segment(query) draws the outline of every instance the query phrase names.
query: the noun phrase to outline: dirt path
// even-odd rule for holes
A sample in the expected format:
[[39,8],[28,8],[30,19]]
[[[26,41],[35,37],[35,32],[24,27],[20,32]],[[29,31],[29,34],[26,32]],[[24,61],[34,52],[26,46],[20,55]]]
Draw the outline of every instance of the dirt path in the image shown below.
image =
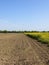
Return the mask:
[[23,34],[0,34],[0,65],[49,65],[49,49],[48,51],[49,48],[43,45],[35,40],[32,39],[28,37]]

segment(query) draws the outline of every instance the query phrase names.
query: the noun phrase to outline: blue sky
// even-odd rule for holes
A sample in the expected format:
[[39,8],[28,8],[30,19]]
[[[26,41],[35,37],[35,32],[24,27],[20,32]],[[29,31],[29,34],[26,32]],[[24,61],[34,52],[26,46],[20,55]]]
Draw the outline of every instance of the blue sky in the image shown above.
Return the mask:
[[49,0],[0,0],[0,30],[6,30],[4,29],[9,30],[47,30],[45,31],[49,30]]

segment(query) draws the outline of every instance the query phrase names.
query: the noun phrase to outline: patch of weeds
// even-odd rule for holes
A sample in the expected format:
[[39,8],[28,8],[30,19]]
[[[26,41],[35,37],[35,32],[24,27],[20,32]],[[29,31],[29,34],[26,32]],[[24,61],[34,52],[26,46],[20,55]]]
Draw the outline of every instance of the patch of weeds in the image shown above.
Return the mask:
[[49,47],[49,42],[47,46]]

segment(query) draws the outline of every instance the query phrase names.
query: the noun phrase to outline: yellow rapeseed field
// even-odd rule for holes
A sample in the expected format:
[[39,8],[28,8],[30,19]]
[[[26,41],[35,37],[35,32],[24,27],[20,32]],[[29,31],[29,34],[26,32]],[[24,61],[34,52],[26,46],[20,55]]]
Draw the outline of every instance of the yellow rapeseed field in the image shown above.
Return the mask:
[[40,41],[44,43],[47,43],[49,46],[49,32],[36,32],[34,33],[24,33],[26,34],[33,38],[38,39],[38,41]]

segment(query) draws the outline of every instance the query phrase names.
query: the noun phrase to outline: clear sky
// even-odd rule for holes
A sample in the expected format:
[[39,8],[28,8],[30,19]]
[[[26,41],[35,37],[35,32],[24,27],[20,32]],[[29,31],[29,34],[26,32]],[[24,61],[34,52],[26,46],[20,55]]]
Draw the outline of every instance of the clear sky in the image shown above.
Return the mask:
[[0,30],[6,30],[4,29],[9,30],[49,30],[49,0],[0,0]]

